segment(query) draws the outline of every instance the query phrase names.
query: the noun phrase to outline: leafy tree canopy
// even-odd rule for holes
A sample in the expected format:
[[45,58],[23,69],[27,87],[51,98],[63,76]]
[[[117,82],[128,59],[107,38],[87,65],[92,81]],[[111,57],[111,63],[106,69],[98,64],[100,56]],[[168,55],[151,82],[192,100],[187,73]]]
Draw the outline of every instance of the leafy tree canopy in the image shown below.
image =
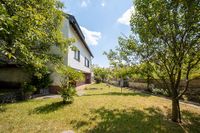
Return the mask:
[[22,66],[31,66],[39,69],[46,66],[49,61],[54,62],[58,62],[59,56],[52,53],[50,53],[50,48],[55,45],[59,47],[65,52],[68,45],[72,40],[64,38],[61,29],[63,18],[63,12],[61,11],[63,4],[57,0],[0,0],[0,58],[7,61],[13,62]]

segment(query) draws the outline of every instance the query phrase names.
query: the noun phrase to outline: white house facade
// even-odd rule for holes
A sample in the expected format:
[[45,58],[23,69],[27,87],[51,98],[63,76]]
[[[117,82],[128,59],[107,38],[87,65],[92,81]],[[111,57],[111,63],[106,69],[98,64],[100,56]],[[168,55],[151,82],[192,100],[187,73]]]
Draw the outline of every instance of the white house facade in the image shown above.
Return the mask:
[[72,16],[70,16],[72,20],[68,20],[69,25],[68,26],[70,27],[67,27],[68,31],[68,38],[75,38],[76,42],[71,45],[75,46],[77,49],[77,51],[75,51],[71,49],[69,49],[68,54],[68,65],[73,68],[81,71],[87,73],[91,73],[91,64],[93,56],[90,50],[85,41],[85,38],[83,34],[74,17]]
[[[79,82],[75,85],[79,86],[79,85],[91,83],[91,76],[92,72],[91,67],[93,55],[86,42],[83,34],[74,16],[68,14],[68,15],[65,16],[64,25],[63,23],[62,31],[65,37],[68,38],[74,38],[75,40],[75,42],[71,45],[77,48],[76,49],[76,50],[69,48],[67,53],[65,55],[61,55],[64,57],[64,64],[67,66],[69,66],[74,69],[83,73],[85,78],[83,82]],[[54,88],[60,86],[60,81],[61,79],[59,75],[55,72],[53,72],[51,76],[52,81],[53,79],[52,88]],[[52,50],[55,53],[59,54],[59,50],[57,47],[53,47]]]

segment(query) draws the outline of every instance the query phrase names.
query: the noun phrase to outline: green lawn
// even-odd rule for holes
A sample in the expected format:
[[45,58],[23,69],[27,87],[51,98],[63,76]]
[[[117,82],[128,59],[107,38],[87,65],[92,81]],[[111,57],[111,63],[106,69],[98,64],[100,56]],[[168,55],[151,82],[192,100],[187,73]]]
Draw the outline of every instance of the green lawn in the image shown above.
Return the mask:
[[109,88],[104,84],[95,84],[87,87],[83,96],[75,97],[75,102],[70,105],[63,105],[60,98],[48,99],[32,100],[11,104],[4,105],[0,110],[0,132],[5,133],[9,133],[14,132],[18,133],[47,132],[57,133],[69,130],[72,130],[76,132],[85,133],[89,132],[96,133],[154,133],[158,132],[165,133],[165,132],[172,133],[181,133],[183,132],[200,133],[200,110],[191,106],[181,105],[183,117],[183,123],[179,125],[170,121],[170,112],[171,102],[162,98],[144,94],[131,92],[133,91],[123,90],[123,94],[120,93],[120,88],[114,87]]

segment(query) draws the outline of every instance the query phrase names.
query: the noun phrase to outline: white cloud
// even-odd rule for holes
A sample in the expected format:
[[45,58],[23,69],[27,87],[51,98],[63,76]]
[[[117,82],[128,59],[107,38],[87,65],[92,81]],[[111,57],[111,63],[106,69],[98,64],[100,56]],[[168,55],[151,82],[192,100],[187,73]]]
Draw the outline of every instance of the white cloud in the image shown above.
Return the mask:
[[87,2],[86,1],[82,1],[81,3],[81,7],[87,7]]
[[117,21],[119,23],[126,25],[130,25],[130,23],[132,12],[134,15],[135,10],[133,6],[127,10]]
[[86,41],[89,45],[97,45],[99,40],[100,38],[101,40],[101,32],[91,31],[84,27],[80,26],[81,29],[85,37]]

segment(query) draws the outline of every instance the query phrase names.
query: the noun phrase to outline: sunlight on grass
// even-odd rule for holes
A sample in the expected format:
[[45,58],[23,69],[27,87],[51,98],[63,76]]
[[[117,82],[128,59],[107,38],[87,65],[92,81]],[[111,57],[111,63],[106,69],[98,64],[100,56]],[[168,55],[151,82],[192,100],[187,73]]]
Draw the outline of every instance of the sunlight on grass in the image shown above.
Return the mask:
[[85,90],[84,95],[75,97],[75,101],[73,104],[63,105],[60,98],[48,99],[32,100],[1,106],[0,113],[0,132],[4,133],[17,132],[23,133],[30,132],[60,132],[70,130],[77,132],[110,133],[117,133],[142,132],[146,133],[147,132],[175,132],[179,133],[186,132],[200,132],[199,126],[200,124],[200,114],[199,109],[191,107],[185,105],[181,105],[183,117],[183,123],[180,125],[170,122],[171,101],[161,98],[141,93],[137,93],[123,88],[123,93],[121,93],[121,89],[113,86],[109,87],[104,84],[94,84],[86,87]]

